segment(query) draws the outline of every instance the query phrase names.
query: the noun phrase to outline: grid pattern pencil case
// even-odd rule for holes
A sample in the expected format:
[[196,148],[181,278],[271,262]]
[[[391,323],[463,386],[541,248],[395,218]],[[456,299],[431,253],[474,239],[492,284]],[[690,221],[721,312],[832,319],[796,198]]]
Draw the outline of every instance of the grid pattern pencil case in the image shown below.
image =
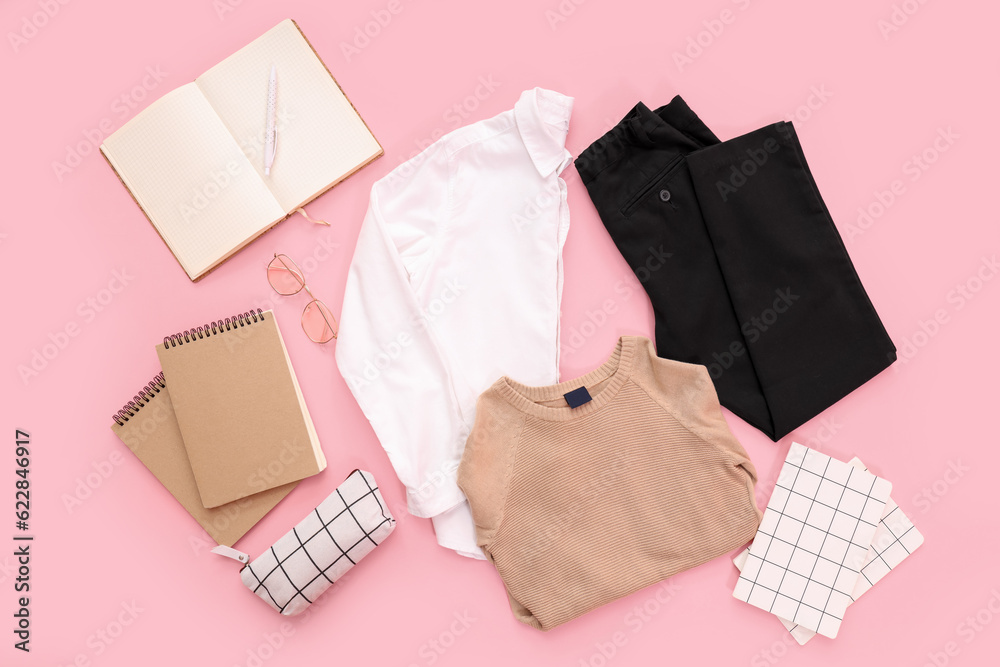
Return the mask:
[[301,613],[339,578],[369,553],[393,531],[396,522],[389,511],[371,473],[355,469],[333,493],[300,522],[262,554],[242,569],[240,578],[248,588],[282,615],[291,616]]

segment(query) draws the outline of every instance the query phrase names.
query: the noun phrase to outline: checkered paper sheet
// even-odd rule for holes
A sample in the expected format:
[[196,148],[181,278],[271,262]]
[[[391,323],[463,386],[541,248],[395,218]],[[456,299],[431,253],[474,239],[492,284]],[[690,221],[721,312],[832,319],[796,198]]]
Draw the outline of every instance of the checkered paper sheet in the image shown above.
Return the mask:
[[[893,500],[889,497],[885,510],[876,530],[858,581],[850,597],[853,602],[865,593],[923,543],[924,539],[922,535]],[[784,618],[778,617],[785,627],[801,646],[806,643],[817,633]],[[741,572],[749,554],[749,547],[734,558],[734,563]],[[859,469],[868,470],[856,456],[849,464]]]
[[889,499],[891,483],[870,473],[794,442],[790,449],[733,593],[735,597],[817,633],[832,638],[836,636],[859,579],[878,525]]

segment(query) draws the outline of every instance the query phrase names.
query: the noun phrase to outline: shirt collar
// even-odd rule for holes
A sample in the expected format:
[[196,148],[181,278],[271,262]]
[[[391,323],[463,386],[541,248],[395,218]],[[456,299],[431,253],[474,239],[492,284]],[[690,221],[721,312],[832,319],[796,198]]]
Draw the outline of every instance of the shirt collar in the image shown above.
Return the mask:
[[535,167],[543,177],[562,170],[573,157],[564,146],[574,99],[556,92],[539,88],[523,91],[514,108],[514,115],[519,133]]

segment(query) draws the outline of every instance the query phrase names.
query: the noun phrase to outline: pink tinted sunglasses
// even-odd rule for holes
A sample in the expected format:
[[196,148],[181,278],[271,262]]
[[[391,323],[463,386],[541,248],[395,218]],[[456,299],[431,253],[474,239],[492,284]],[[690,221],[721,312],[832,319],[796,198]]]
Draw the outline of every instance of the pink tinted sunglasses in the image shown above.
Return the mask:
[[312,299],[305,307],[301,317],[302,328],[308,337],[316,343],[326,343],[337,337],[337,321],[327,306],[322,302],[315,298],[305,282],[301,269],[286,255],[276,253],[274,258],[267,267],[267,275],[269,283],[278,294],[286,296],[294,295],[304,289]]

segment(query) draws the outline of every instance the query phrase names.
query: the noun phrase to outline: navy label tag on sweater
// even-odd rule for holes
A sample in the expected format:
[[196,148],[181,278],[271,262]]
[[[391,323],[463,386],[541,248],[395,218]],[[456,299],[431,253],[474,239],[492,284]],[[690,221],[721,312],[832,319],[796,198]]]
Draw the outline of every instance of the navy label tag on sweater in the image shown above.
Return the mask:
[[581,387],[565,394],[564,397],[570,407],[575,408],[579,407],[591,401],[592,398],[585,386],[581,386]]

